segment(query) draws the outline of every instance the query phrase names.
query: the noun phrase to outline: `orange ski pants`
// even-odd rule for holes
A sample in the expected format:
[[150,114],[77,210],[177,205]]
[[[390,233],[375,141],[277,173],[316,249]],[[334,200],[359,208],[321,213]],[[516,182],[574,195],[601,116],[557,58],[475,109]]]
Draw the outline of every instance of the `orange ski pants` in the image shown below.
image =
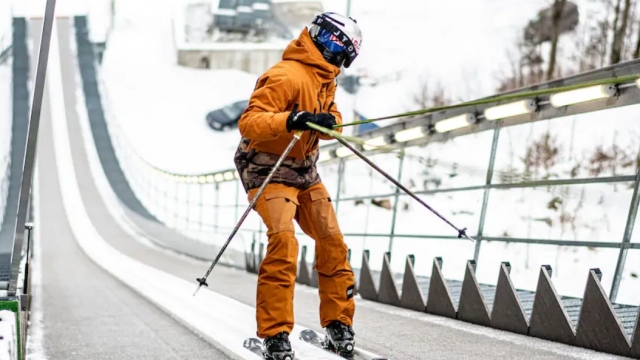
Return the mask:
[[[291,334],[294,324],[294,313],[293,306],[295,282],[297,274],[298,246],[293,222],[295,218],[303,232],[315,240],[316,269],[318,273],[318,282],[320,301],[320,314],[321,326],[325,327],[335,319],[351,326],[355,310],[355,303],[353,298],[354,286],[354,275],[348,260],[348,248],[344,242],[328,192],[322,183],[315,185],[303,190],[279,184],[272,183],[267,185],[254,207],[267,227],[268,244],[266,254],[260,266],[257,289],[256,309],[257,331],[258,337],[263,338],[285,331]],[[249,202],[254,197],[258,189],[253,189],[248,192]]]

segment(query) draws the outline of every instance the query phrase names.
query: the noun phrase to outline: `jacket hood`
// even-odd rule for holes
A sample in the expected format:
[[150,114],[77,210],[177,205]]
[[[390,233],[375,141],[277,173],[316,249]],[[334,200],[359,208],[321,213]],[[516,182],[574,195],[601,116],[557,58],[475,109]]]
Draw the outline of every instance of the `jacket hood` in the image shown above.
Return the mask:
[[312,72],[317,76],[322,83],[333,81],[340,72],[340,68],[327,62],[322,55],[313,42],[306,27],[301,32],[297,39],[291,41],[283,53],[283,60],[294,60],[304,64],[310,67]]

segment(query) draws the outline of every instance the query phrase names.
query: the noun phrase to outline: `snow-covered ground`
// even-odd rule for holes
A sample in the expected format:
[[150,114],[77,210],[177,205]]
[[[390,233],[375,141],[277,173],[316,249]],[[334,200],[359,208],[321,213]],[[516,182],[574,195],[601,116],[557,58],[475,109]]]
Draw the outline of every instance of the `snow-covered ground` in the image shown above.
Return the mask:
[[[4,209],[6,201],[8,183],[7,179],[9,174],[8,169],[11,146],[12,110],[12,102],[11,91],[12,87],[11,76],[11,61],[8,61],[3,64],[0,63],[0,227],[4,214]],[[11,33],[3,33],[4,28],[4,24],[11,22],[9,12],[0,3],[0,26],[3,26],[0,30],[0,54],[11,41],[10,37]],[[3,36],[9,36],[9,43],[2,42]]]
[[11,12],[11,4],[6,0],[0,0],[0,53],[5,49],[11,44],[12,29]]
[[167,170],[182,173],[198,173],[232,167],[232,156],[240,136],[234,132],[213,132],[205,122],[205,115],[210,111],[234,101],[248,98],[255,84],[256,76],[236,70],[211,71],[179,67],[176,63],[176,53],[173,45],[172,16],[174,9],[171,1],[159,3],[152,0],[118,1],[114,26],[104,58],[104,72],[111,110],[128,135],[135,140],[136,150],[149,162]]
[[[233,168],[232,156],[239,138],[237,131],[218,133],[208,128],[203,119],[207,111],[249,95],[257,76],[235,71],[198,70],[176,67],[171,25],[174,2],[118,1],[114,28],[103,63],[110,110],[144,160],[168,171],[190,174]],[[353,104],[367,116],[380,116],[417,108],[411,99],[423,78],[432,86],[439,81],[450,97],[470,99],[493,94],[496,74],[509,66],[505,55],[526,22],[548,3],[542,0],[519,1],[495,0],[445,2],[397,0],[390,9],[388,2],[380,0],[352,1],[352,11],[364,33],[362,53],[351,72],[364,70],[377,76],[402,71],[400,81],[361,90],[356,100],[341,91],[336,99],[348,122]],[[632,191],[627,184],[600,184],[491,191],[484,236],[527,237],[545,239],[621,241]],[[633,107],[504,129],[500,138],[494,183],[527,179],[586,177],[597,167],[589,162],[600,144],[605,154],[615,144],[632,158],[639,148]],[[554,279],[560,294],[581,296],[589,267],[601,267],[605,287],[608,292],[617,260],[617,250],[483,242],[478,265],[479,281],[489,283],[496,282],[500,261],[511,261],[514,282],[519,288],[535,289],[540,264],[553,265]],[[408,151],[402,176],[404,184],[416,190],[481,185],[485,182],[492,135],[487,132]],[[462,280],[466,260],[473,258],[474,244],[466,240],[394,239],[392,268],[402,272],[406,253],[416,253],[418,274],[429,275],[433,256],[443,256],[445,276]],[[471,234],[477,232],[483,195],[482,190],[425,196],[430,204],[459,227],[468,227]],[[365,204],[341,202],[338,210],[344,233],[383,233],[391,231],[391,211]],[[403,195],[395,229],[396,234],[455,236],[455,231]],[[348,164],[341,197],[394,192],[394,188],[360,161],[352,160]],[[211,187],[201,193],[206,205],[202,217],[232,227],[243,209],[214,212],[212,204],[233,205],[239,198],[246,205],[244,193],[235,183],[223,183],[217,200]],[[629,253],[618,301],[634,304],[640,303],[640,251],[633,250]],[[350,236],[347,240],[354,253],[353,264],[358,268],[363,247],[371,250],[373,268],[380,268],[382,253],[390,247],[388,238]],[[525,167],[526,146],[540,140],[547,129],[557,140],[558,154],[545,162],[544,153],[537,153],[542,165]],[[322,166],[321,174],[332,194],[337,190],[336,164]],[[395,176],[398,160],[393,154],[375,156],[375,162]],[[634,173],[635,165],[601,170],[598,177]],[[344,11],[346,0],[325,1],[326,10]],[[258,229],[260,221],[253,212],[243,228]],[[310,239],[302,238],[300,243],[312,245]],[[632,240],[640,241],[637,230]],[[192,191],[191,199],[200,195]],[[560,57],[570,55],[567,49]]]

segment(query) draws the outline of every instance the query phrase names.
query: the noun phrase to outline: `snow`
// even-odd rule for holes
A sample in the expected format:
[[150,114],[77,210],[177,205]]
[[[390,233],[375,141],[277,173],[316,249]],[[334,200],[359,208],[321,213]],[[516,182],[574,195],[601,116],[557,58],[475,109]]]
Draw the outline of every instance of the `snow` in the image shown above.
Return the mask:
[[33,295],[32,299],[26,348],[27,349],[26,360],[47,360],[44,348],[44,340],[43,305],[43,296],[42,267],[39,261],[42,257],[40,224],[41,218],[40,213],[41,209],[39,185],[40,177],[37,165],[34,170],[34,178],[32,190],[33,198],[34,223],[33,232],[33,251],[36,262],[31,262],[31,290]]
[[257,76],[235,70],[223,70],[217,71],[179,67],[176,63],[175,52],[172,42],[172,6],[160,6],[156,1],[142,0],[134,2],[119,2],[115,18],[115,24],[104,58],[103,72],[108,93],[108,107],[130,139],[145,139],[135,142],[136,151],[147,161],[169,171],[180,173],[200,173],[229,168],[232,164],[232,155],[240,139],[238,132],[216,132],[209,128],[205,121],[205,116],[208,112],[231,102],[248,98],[255,84]]
[[85,0],[88,1],[87,12],[88,21],[91,25],[89,29],[89,39],[93,42],[99,43],[100,42],[106,42],[108,39],[110,26],[113,20],[111,6],[111,0]]
[[10,3],[6,0],[0,0],[0,53],[8,47],[11,43],[12,31],[11,10]]
[[[41,18],[44,16],[47,0],[1,0],[3,1],[11,3],[12,9],[14,16],[22,16],[36,18]],[[66,17],[81,14],[86,14],[88,10],[87,1],[95,1],[93,0],[56,0],[55,15],[59,17]]]
[[[230,169],[239,137],[237,131],[215,132],[208,128],[203,119],[207,111],[250,95],[257,77],[240,71],[187,69],[176,65],[171,22],[176,3],[141,0],[118,3],[114,30],[105,54],[104,72],[110,112],[135,146],[135,151],[151,164],[173,173],[194,174]],[[347,122],[351,121],[354,107],[366,116],[383,116],[418,108],[411,98],[425,79],[431,88],[440,82],[448,97],[470,99],[491,95],[497,85],[495,75],[509,66],[506,54],[527,21],[548,3],[542,0],[520,1],[517,6],[506,0],[453,2],[395,1],[392,9],[387,2],[379,0],[352,3],[352,15],[357,18],[365,36],[360,58],[346,73],[365,72],[378,75],[400,72],[400,80],[362,89],[355,98],[339,90],[336,101]],[[490,191],[484,236],[621,242],[632,193],[628,183],[546,187]],[[638,152],[636,105],[623,108],[507,128],[501,132],[493,183],[524,180],[591,177],[589,160],[598,146],[609,149],[613,143],[631,157]],[[510,244],[484,241],[481,248],[477,273],[480,282],[496,283],[500,261],[510,261],[516,287],[535,290],[540,264],[552,264],[554,282],[560,294],[580,296],[590,267],[601,267],[605,289],[609,291],[618,255],[617,250],[542,245]],[[401,181],[414,190],[484,185],[493,135],[486,132],[408,150]],[[436,237],[457,235],[455,231],[407,196],[401,196],[395,234],[432,236],[436,239],[394,238],[392,270],[402,272],[406,254],[417,254],[416,273],[429,276],[433,257],[442,256],[445,276],[462,280],[466,261],[473,258],[475,244],[467,240],[449,240]],[[202,186],[202,194],[186,185],[178,185],[179,197],[194,203],[202,199],[204,207],[179,205],[179,213],[201,216],[209,230],[189,229],[197,238],[207,239],[214,223],[225,225],[219,232],[227,234],[247,204],[244,192],[236,183],[222,183],[217,194],[211,186]],[[421,197],[458,227],[468,227],[472,236],[478,229],[484,190],[474,190]],[[388,233],[391,229],[391,211],[375,206],[341,201],[338,212],[343,232],[358,234]],[[393,193],[395,188],[358,159],[348,161],[340,197]],[[526,145],[538,140],[547,130],[558,139],[556,163],[532,168],[525,176]],[[637,305],[640,301],[640,250],[629,251],[618,301]],[[371,249],[371,266],[380,270],[382,254],[390,248],[387,237],[347,236],[354,266],[359,268],[362,249]],[[322,164],[320,173],[332,196],[337,195],[337,163]],[[376,155],[373,161],[396,177],[399,160],[394,154]],[[264,230],[256,213],[251,212],[241,231],[250,240],[253,231]],[[634,175],[635,166],[604,169],[598,176]],[[345,12],[345,1],[324,1],[326,11]],[[299,242],[313,247],[313,241],[303,235]],[[152,192],[146,192],[151,204],[158,204]],[[571,47],[560,53],[561,58],[570,57]],[[640,242],[637,229],[632,241]],[[571,37],[564,36],[562,42],[572,42]],[[177,190],[169,186],[168,197]],[[239,208],[230,208],[240,199]],[[577,214],[577,220],[565,215]]]
[[[6,200],[8,184],[9,168],[9,160],[11,148],[12,108],[12,99],[11,92],[12,88],[11,75],[11,66],[12,62],[10,61],[0,65],[0,228],[3,220]],[[0,52],[2,52],[1,47]]]

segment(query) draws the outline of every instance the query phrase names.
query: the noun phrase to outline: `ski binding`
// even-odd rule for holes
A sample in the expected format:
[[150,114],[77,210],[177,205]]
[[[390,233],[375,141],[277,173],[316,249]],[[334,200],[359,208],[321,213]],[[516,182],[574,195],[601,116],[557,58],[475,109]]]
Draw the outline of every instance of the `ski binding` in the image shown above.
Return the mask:
[[267,355],[261,340],[257,338],[248,338],[244,340],[243,346],[250,351],[264,359],[269,360],[295,360],[295,354],[276,355],[275,357],[270,357]]

